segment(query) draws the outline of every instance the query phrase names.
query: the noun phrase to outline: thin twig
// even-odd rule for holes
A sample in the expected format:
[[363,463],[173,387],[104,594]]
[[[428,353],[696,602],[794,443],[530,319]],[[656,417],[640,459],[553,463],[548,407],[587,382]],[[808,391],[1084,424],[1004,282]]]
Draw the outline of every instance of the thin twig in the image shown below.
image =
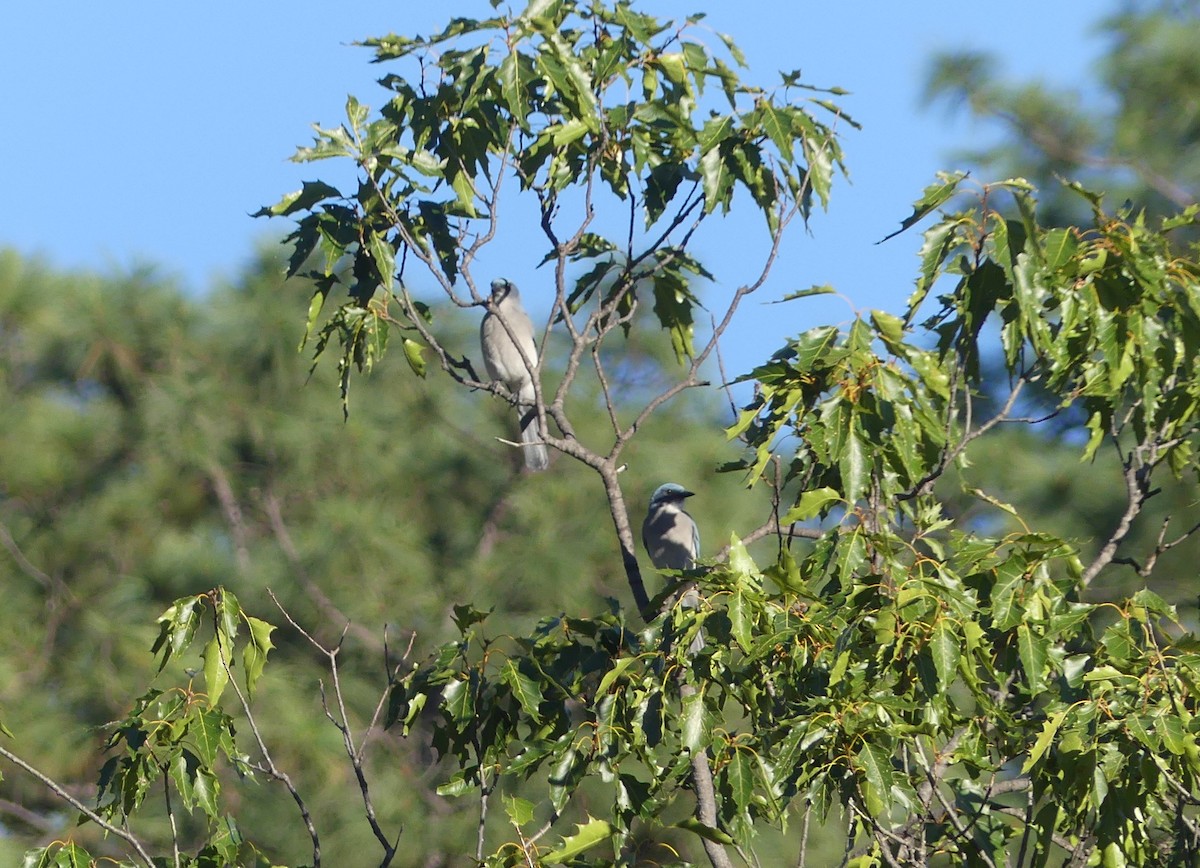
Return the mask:
[[38,780],[56,795],[105,831],[118,837],[130,845],[145,864],[153,868],[153,860],[140,840],[130,832],[110,823],[73,796],[61,785],[17,755],[0,746],[0,755]]
[[355,745],[340,681],[340,672],[337,660],[346,631],[333,648],[325,647],[295,621],[272,592],[268,590],[268,594],[292,627],[326,658],[331,674],[338,717],[334,716],[329,707],[323,683],[320,687],[325,715],[342,735],[344,749],[351,763],[363,802],[366,818],[374,836],[384,850],[384,857],[380,868],[389,865],[396,855],[398,839],[394,841],[385,834],[378,820],[363,764],[365,744],[370,733],[376,724],[388,692],[392,685],[395,672],[389,667],[388,687],[377,704],[369,725],[364,733],[361,747]]
[[321,851],[319,837],[307,805],[287,773],[278,768],[272,757],[247,699],[230,667],[230,653],[232,649],[219,648],[222,663],[228,676],[228,682],[238,697],[254,738],[265,763],[264,771],[276,780],[284,785],[296,804],[311,841],[313,857],[313,868],[320,868],[321,860]]

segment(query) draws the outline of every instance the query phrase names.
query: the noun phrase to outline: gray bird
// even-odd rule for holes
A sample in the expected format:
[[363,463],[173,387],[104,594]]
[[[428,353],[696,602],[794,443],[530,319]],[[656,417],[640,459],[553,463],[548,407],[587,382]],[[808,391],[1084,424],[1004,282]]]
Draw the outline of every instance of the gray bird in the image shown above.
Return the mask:
[[[666,483],[659,486],[651,496],[648,512],[642,526],[642,542],[656,569],[686,570],[694,568],[699,552],[699,532],[695,521],[683,507],[684,500],[694,494],[675,483]],[[699,609],[699,596],[693,585],[682,595],[681,603],[685,608]],[[694,657],[705,644],[702,633],[695,636],[689,646],[689,655]]]
[[484,363],[490,378],[504,384],[516,402],[525,463],[528,469],[538,471],[547,469],[549,460],[547,448],[542,439],[536,407],[536,397],[533,376],[538,357],[532,322],[522,305],[517,287],[507,279],[499,278],[491,282],[491,304],[481,323],[481,346]]
[[651,496],[648,513],[642,527],[643,544],[654,566],[658,569],[684,570],[693,568],[699,552],[699,535],[696,523],[683,507],[684,500],[694,494],[675,483],[666,483],[659,486]]

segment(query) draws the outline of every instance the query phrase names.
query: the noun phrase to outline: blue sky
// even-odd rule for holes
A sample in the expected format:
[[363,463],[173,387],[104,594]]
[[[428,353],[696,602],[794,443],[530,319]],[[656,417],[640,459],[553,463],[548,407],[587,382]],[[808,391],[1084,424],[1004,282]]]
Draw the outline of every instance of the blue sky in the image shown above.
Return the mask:
[[[309,144],[311,123],[337,124],[348,92],[377,106],[383,93],[374,82],[384,70],[351,42],[387,32],[432,32],[453,15],[485,16],[491,8],[480,0],[434,3],[364,0],[341,3],[96,3],[50,1],[10,5],[0,43],[0,100],[7,134],[0,136],[0,164],[9,205],[0,226],[0,246],[39,256],[50,265],[117,273],[148,264],[197,293],[238,272],[259,245],[287,232],[285,222],[254,220],[248,214],[329,170],[327,164],[300,166],[286,161],[297,145]],[[776,70],[800,69],[807,83],[851,90],[840,103],[864,128],[843,138],[853,184],[838,184],[830,210],[792,232],[769,282],[726,347],[726,364],[741,372],[811,324],[845,321],[854,308],[900,310],[911,286],[919,235],[914,232],[880,245],[938,169],[954,168],[953,151],[990,140],[996,129],[920,105],[920,92],[930,60],[938,51],[958,47],[993,51],[1007,74],[1086,88],[1091,65],[1104,47],[1093,29],[1112,4],[1015,0],[1003,5],[942,2],[892,3],[875,0],[652,1],[640,7],[666,17],[707,10],[707,25],[732,35],[749,57],[749,79],[772,85]],[[731,225],[728,237],[710,230],[699,253],[719,279],[706,296],[712,306],[747,277],[741,230]],[[536,309],[539,253],[508,249],[494,265],[519,281]],[[829,283],[844,297],[809,299],[782,306],[759,304],[800,288]]]

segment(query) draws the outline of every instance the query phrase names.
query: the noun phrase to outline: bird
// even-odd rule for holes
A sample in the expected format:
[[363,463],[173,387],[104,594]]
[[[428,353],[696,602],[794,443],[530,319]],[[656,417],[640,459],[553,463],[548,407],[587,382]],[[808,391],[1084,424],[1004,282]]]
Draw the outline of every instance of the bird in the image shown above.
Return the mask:
[[537,411],[534,378],[538,357],[533,325],[520,300],[520,294],[515,284],[503,277],[491,281],[491,302],[481,324],[480,332],[483,361],[489,376],[505,386],[516,402],[525,467],[533,471],[546,470],[549,462],[548,451],[542,437]]
[[[668,482],[657,487],[650,498],[648,511],[642,526],[643,545],[657,570],[688,570],[694,568],[699,554],[699,537],[698,526],[692,517],[683,507],[684,501],[695,494],[676,483]],[[692,609],[699,608],[699,595],[694,585],[685,591],[681,599],[681,606]],[[705,643],[702,633],[698,633],[689,645],[689,656],[695,656]]]
[[696,523],[683,506],[685,499],[695,494],[678,484],[668,482],[657,487],[651,496],[647,515],[642,526],[643,545],[656,569],[688,570],[694,567],[699,550],[699,535]]

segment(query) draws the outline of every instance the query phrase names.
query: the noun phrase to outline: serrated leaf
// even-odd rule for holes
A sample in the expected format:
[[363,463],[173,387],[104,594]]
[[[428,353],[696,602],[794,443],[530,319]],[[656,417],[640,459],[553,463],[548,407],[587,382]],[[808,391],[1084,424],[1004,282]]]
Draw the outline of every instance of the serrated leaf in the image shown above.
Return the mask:
[[783,159],[787,162],[792,162],[794,158],[792,143],[792,126],[790,118],[765,98],[760,100],[758,108],[763,128],[772,142],[778,148]]
[[740,813],[747,810],[753,798],[754,792],[754,760],[748,751],[734,750],[724,770],[724,777],[729,786],[730,793]]
[[442,706],[455,724],[462,726],[468,723],[474,718],[475,712],[474,690],[470,680],[451,679],[444,685],[442,693]]
[[866,744],[854,758],[854,765],[862,773],[864,780],[861,787],[868,812],[873,816],[878,817],[884,815],[889,807],[888,796],[892,787],[893,773],[890,753],[880,746],[875,744]]
[[1017,629],[1018,650],[1031,692],[1035,693],[1043,689],[1045,683],[1043,671],[1046,667],[1048,656],[1047,642],[1045,638],[1034,633],[1028,624],[1020,624]]
[[248,616],[247,620],[250,634],[243,650],[243,665],[248,693],[252,696],[256,684],[262,673],[269,651],[275,647],[271,641],[270,637],[275,627],[267,622]]
[[704,213],[712,213],[719,205],[726,204],[731,192],[733,177],[724,157],[722,148],[713,148],[701,156],[700,163],[702,184],[705,197]]
[[284,196],[275,205],[263,207],[251,216],[257,217],[268,216],[287,216],[297,212],[311,210],[313,206],[326,199],[333,198],[341,198],[341,192],[336,188],[323,182],[304,182],[301,189]]
[[197,770],[192,783],[192,796],[195,804],[199,806],[209,818],[215,818],[219,815],[218,800],[220,789],[219,779],[210,769],[201,768]]
[[681,735],[683,746],[694,754],[706,748],[709,739],[707,715],[702,695],[698,692],[687,695],[682,698],[682,728]]
[[758,567],[749,553],[745,545],[736,534],[731,534],[728,552],[727,563],[729,570],[740,577],[755,577],[759,575]]
[[530,801],[513,795],[505,794],[503,800],[505,811],[510,821],[514,826],[521,827],[532,821],[534,814],[535,805]]
[[839,492],[831,487],[825,486],[820,488],[808,490],[802,493],[796,503],[783,517],[780,522],[783,526],[810,519],[816,516],[830,504],[841,500]]
[[1054,738],[1066,715],[1063,710],[1050,715],[1044,723],[1041,731],[1022,768],[1022,774],[1028,773],[1047,751],[1053,742]]
[[520,671],[518,664],[510,657],[501,669],[501,679],[510,686],[522,708],[535,722],[540,721],[539,708],[543,700],[543,695],[538,682]]
[[733,593],[730,597],[728,605],[728,614],[731,625],[731,634],[742,650],[747,653],[751,650],[752,640],[752,621],[751,606],[744,593],[740,590]]
[[440,796],[451,798],[460,797],[472,793],[475,789],[475,784],[465,778],[464,774],[460,771],[455,773],[453,777],[448,781],[438,786],[435,792]]
[[786,294],[780,299],[769,302],[771,304],[777,304],[812,296],[830,294],[836,294],[835,288],[827,284],[825,285],[814,285],[805,289],[799,290]]
[[940,688],[943,692],[949,689],[954,680],[957,667],[961,654],[961,650],[958,638],[947,618],[942,618],[937,623],[930,637],[929,646],[930,651],[938,677]]
[[158,620],[160,627],[160,634],[151,649],[152,653],[162,653],[159,668],[159,672],[165,667],[168,661],[189,646],[200,624],[201,615],[197,608],[200,602],[205,599],[202,595],[177,599]]
[[938,172],[939,181],[926,187],[921,197],[914,203],[912,214],[903,220],[899,229],[881,239],[880,244],[900,234],[918,222],[931,212],[949,200],[956,192],[962,181],[967,177],[967,173],[962,171],[950,173]]
[[602,678],[596,690],[596,696],[599,697],[605,695],[616,681],[631,666],[637,662],[637,658],[628,657],[617,659],[612,667]]
[[588,762],[587,755],[568,742],[568,746],[550,773],[549,782],[550,801],[555,810],[561,813],[580,782],[587,768]]
[[227,718],[219,710],[209,709],[190,715],[186,732],[189,742],[193,745],[204,768],[212,768],[216,761],[217,755],[226,737]]
[[380,286],[387,292],[391,292],[395,273],[395,251],[390,243],[378,233],[370,232],[367,239],[368,247],[374,267],[379,279]]
[[718,32],[717,36],[724,44],[730,55],[737,64],[742,67],[746,67],[746,59],[744,54],[731,37],[727,34]]
[[542,861],[547,864],[562,864],[604,841],[612,837],[614,830],[611,824],[606,821],[589,817],[587,822],[576,826],[576,834],[564,838],[561,846],[542,857]]

